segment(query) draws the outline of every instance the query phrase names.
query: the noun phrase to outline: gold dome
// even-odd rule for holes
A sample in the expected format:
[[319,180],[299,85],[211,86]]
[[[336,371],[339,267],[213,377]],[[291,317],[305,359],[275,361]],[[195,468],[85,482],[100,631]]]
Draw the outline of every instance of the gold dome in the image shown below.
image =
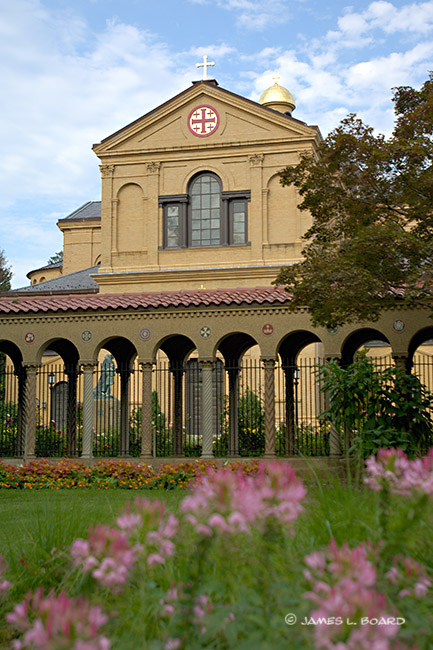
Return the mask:
[[260,104],[268,107],[283,113],[289,112],[290,114],[295,108],[295,103],[292,94],[285,88],[281,86],[275,81],[275,84],[263,92],[259,100]]

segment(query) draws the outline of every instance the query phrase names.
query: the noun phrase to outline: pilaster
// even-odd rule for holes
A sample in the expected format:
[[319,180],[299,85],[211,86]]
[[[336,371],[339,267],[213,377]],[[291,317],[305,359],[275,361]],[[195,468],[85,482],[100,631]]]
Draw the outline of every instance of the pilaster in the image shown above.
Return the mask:
[[248,225],[248,229],[249,239],[251,243],[251,253],[253,260],[263,260],[263,254],[262,242],[263,236],[263,207],[262,198],[263,173],[262,175],[264,154],[260,153],[256,153],[249,156],[248,160],[250,167],[251,202],[249,206]]
[[159,253],[158,255],[159,246],[162,246],[162,239],[159,234],[162,233],[161,214],[161,209],[158,208],[159,202],[158,202],[160,182],[160,174],[161,162],[152,161],[146,163],[147,181],[147,195],[148,199],[143,206],[148,212],[144,215],[147,223],[147,235],[148,267],[156,267],[159,263]]

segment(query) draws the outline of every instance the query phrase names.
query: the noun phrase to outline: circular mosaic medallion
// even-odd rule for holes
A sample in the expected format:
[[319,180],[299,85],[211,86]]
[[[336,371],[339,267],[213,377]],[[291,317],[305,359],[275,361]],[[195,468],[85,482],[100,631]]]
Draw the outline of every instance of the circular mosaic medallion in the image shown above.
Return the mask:
[[212,134],[217,130],[219,123],[219,116],[217,112],[213,107],[206,105],[201,105],[194,108],[190,113],[188,117],[188,127],[193,134],[199,137],[206,137]]
[[399,319],[396,319],[393,323],[393,329],[397,332],[401,332],[405,329],[406,325],[404,321]]
[[269,324],[265,324],[262,328],[262,331],[264,335],[268,336],[273,334],[274,329],[272,325],[268,323]]
[[151,335],[151,331],[147,328],[142,328],[139,333],[139,336],[141,340],[145,341],[149,339]]
[[92,338],[93,337],[92,332],[88,330],[84,330],[81,334],[81,339],[85,342],[89,342]]
[[26,343],[33,343],[35,339],[35,337],[34,333],[30,332],[29,332],[25,335],[24,339]]
[[332,327],[328,327],[326,328],[328,333],[332,335],[336,334],[338,330],[338,326],[334,326]]
[[200,336],[205,339],[209,338],[211,335],[211,328],[207,326],[205,326],[200,329]]

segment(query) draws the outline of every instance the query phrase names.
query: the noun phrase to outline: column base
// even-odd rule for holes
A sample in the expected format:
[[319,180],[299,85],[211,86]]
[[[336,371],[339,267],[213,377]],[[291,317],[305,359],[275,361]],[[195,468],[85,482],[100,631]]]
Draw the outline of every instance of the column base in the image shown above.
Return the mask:
[[277,457],[276,453],[265,453],[263,457],[265,459],[276,459]]
[[214,456],[212,452],[212,454],[206,453],[205,453],[200,456],[201,459],[214,459]]
[[139,456],[139,460],[141,461],[145,461],[154,460],[154,455],[153,457],[152,453],[144,453]]

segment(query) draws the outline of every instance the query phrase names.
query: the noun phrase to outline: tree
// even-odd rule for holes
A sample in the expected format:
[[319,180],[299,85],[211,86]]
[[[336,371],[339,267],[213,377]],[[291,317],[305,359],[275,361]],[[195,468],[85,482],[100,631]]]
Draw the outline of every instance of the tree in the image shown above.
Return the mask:
[[[12,272],[10,267],[7,262],[4,251],[0,249],[0,293],[8,291],[11,289],[11,284]],[[5,392],[5,383],[6,361],[6,356],[4,352],[0,352],[0,407],[3,402],[4,404]],[[0,416],[0,426],[2,424]]]
[[7,265],[7,260],[5,256],[4,250],[0,250],[0,292],[10,291],[11,287],[11,282],[12,274],[11,267]]
[[51,256],[47,262],[47,264],[54,264],[59,262],[63,262],[63,250],[60,251]]
[[375,133],[352,113],[319,146],[318,156],[303,154],[298,165],[284,169],[281,174],[282,185],[295,185],[302,198],[299,209],[310,211],[314,223],[304,237],[306,244],[301,262],[282,269],[276,280],[276,284],[284,284],[293,297],[291,308],[308,307],[314,325],[334,326],[359,320],[377,319],[384,308],[399,302],[408,306],[433,303],[433,285],[431,281],[433,265],[433,73],[419,91],[409,87],[395,87],[393,97],[396,119],[394,130],[390,139]]

